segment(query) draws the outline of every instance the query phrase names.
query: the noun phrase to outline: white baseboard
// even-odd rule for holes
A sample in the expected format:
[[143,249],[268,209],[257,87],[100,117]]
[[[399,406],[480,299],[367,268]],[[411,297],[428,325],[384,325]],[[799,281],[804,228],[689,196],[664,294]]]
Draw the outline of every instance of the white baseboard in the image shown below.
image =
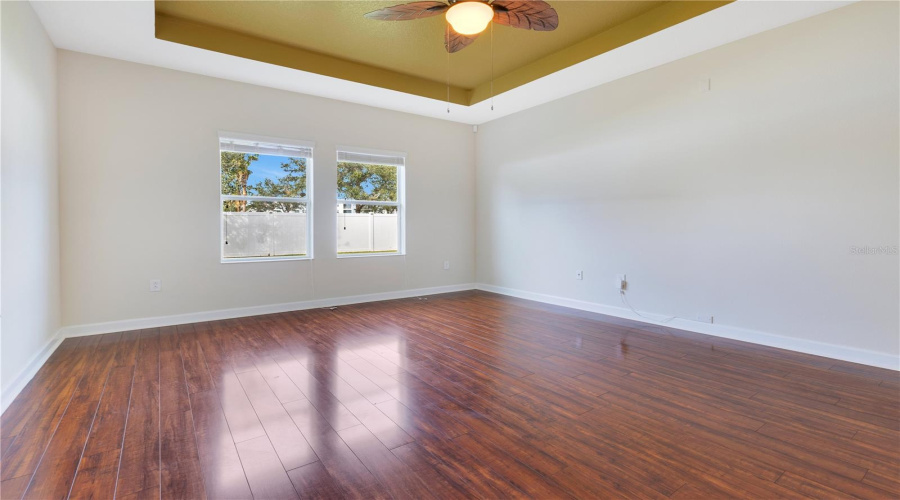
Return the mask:
[[[406,290],[278,304],[246,307],[81,325],[62,327],[42,350],[33,356],[24,369],[0,394],[0,412],[4,411],[32,378],[65,338],[217,320],[378,301],[454,292],[475,289],[647,323],[661,325],[662,323],[646,318],[665,319],[663,315],[642,313],[643,317],[635,314],[627,308],[484,284],[462,284],[456,285]],[[896,370],[900,370],[900,357],[890,354],[778,335],[726,325],[701,323],[677,318],[663,325],[683,330],[863,364]]]
[[676,318],[664,324],[658,321],[668,318],[663,315],[641,312],[642,316],[637,315],[627,308],[555,296],[485,284],[477,284],[477,288],[481,290],[544,303],[577,309],[652,324],[665,326],[693,332],[809,354],[900,371],[900,357],[891,354],[779,335],[727,325],[705,323]]
[[246,307],[164,316],[68,326],[61,328],[42,350],[33,356],[26,366],[0,394],[0,412],[3,412],[34,376],[65,338],[126,331],[175,325],[292,311],[413,297],[446,293],[476,289],[475,284],[454,285],[406,290],[287,303]]
[[330,298],[296,302],[235,308],[192,313],[124,320],[62,327],[60,333],[62,338],[83,336],[193,323],[302,310],[405,298],[454,292],[476,289],[475,283],[403,290],[370,294]]
[[0,413],[4,412],[11,403],[25,387],[61,343],[63,339],[58,332],[54,336],[50,338],[45,346],[30,359],[23,370],[4,388],[0,394]]

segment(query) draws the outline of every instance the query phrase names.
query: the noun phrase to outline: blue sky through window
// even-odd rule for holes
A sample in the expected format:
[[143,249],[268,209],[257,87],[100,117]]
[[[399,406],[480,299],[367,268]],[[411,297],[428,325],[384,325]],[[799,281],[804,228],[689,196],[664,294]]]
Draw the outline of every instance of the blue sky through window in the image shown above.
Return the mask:
[[285,174],[281,167],[281,163],[288,163],[288,157],[265,155],[260,154],[258,160],[251,163],[249,168],[251,173],[248,179],[248,185],[254,185],[262,181],[267,178],[275,182]]

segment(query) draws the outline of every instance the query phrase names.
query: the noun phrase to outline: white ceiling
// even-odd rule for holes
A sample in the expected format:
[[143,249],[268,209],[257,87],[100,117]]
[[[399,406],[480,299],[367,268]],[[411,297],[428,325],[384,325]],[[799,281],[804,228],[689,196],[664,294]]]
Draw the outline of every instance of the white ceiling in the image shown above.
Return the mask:
[[784,1],[740,0],[517,88],[495,97],[493,112],[489,100],[469,107],[451,104],[449,114],[445,102],[319,75],[156,39],[154,35],[154,5],[152,1],[52,1],[30,0],[53,42],[59,48],[226,79],[470,124],[480,124],[712,48],[849,4],[854,1]]

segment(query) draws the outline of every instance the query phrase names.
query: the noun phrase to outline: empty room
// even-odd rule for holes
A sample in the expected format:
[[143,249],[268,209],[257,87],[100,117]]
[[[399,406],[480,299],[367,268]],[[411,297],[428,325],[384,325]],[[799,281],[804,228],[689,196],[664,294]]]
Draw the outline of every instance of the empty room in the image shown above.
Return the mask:
[[900,0],[685,0],[241,0],[0,1],[0,499],[539,499],[900,498]]

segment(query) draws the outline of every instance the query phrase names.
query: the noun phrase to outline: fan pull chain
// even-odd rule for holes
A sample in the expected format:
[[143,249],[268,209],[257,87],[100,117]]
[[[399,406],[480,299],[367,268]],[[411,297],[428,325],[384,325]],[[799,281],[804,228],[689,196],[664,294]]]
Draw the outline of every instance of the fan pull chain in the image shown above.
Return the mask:
[[445,45],[445,49],[447,53],[447,113],[450,114],[450,38],[449,33],[450,27],[448,22],[446,28]]
[[491,77],[490,86],[491,108],[492,112],[494,109],[494,90],[493,86],[494,82],[494,31],[493,26],[494,24],[492,20],[490,23],[490,33],[491,55]]

